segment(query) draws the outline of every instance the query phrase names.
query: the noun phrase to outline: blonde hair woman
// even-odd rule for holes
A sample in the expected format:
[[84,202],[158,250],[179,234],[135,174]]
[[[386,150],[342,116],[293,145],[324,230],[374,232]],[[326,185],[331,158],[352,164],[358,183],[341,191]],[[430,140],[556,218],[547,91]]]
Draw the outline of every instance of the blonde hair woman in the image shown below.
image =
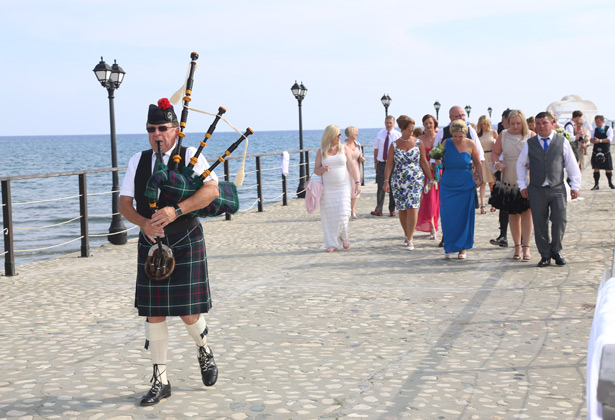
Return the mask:
[[340,128],[334,125],[330,125],[325,128],[321,141],[321,147],[317,152],[314,172],[322,177],[323,187],[320,203],[320,212],[326,250],[328,252],[336,251],[341,246],[345,249],[349,248],[348,224],[351,211],[351,191],[357,196],[360,192],[360,181],[355,181],[351,189],[350,179],[351,173],[354,179],[359,179],[359,172],[351,163],[350,150],[340,142]]
[[[502,172],[500,179],[496,184],[489,201],[495,208],[509,212],[509,224],[515,247],[513,260],[530,261],[530,238],[532,233],[533,221],[528,199],[522,197],[517,182],[516,164],[525,143],[531,137],[536,134],[528,128],[527,120],[521,110],[512,110],[509,115],[509,128],[500,133],[492,150],[491,159],[495,165],[495,169]],[[503,159],[499,161],[502,154]]]
[[488,116],[484,115],[479,117],[477,124],[478,129],[477,134],[484,150],[485,162],[483,169],[482,177],[485,182],[481,185],[479,197],[480,197],[480,214],[486,214],[485,205],[485,196],[486,184],[489,184],[490,191],[492,192],[495,181],[495,177],[490,167],[487,163],[491,161],[491,152],[496,141],[497,133],[492,128],[491,122]]
[[[345,129],[346,140],[345,145],[349,152],[351,157],[350,164],[356,168],[356,172],[360,174],[361,164],[366,161],[362,154],[362,149],[360,144],[356,141],[358,134],[358,127],[350,126]],[[352,194],[351,195],[351,217],[354,219],[358,218],[355,211],[358,198],[359,198],[360,194],[355,194],[353,187],[357,181],[360,183],[361,179],[352,177],[353,170],[350,174],[350,182]]]
[[[483,183],[482,176],[482,168],[478,148],[474,141],[465,137],[469,129],[464,120],[454,120],[450,126],[451,138],[443,139],[445,150],[443,158],[444,169],[440,184],[441,218],[444,235],[444,244],[445,258],[449,259],[453,257],[454,253],[458,253],[457,259],[466,259],[466,250],[473,247],[474,239],[475,205],[475,188]],[[475,177],[479,182],[475,182],[472,170],[472,163],[474,163]]]

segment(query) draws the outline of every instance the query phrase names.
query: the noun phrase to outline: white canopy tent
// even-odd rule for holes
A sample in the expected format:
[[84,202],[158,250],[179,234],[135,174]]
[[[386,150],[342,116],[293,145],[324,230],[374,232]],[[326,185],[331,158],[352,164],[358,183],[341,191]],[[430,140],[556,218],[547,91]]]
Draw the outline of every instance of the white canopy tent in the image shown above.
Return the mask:
[[575,95],[566,95],[559,101],[553,102],[547,107],[547,111],[552,111],[555,115],[557,119],[562,125],[572,117],[573,111],[578,110],[582,111],[585,122],[585,127],[589,129],[593,128],[594,118],[598,113],[597,107],[592,101],[583,99],[579,96]]

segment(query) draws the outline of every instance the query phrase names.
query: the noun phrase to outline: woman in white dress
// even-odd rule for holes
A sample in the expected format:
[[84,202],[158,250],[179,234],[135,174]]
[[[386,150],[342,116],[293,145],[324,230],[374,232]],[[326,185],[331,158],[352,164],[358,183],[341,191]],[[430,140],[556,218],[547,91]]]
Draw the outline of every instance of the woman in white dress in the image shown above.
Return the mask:
[[340,142],[340,128],[334,125],[330,125],[325,128],[321,141],[321,148],[317,151],[314,173],[322,177],[323,187],[320,203],[320,212],[326,250],[328,252],[336,251],[341,245],[345,250],[349,248],[348,224],[351,213],[351,188],[356,196],[360,193],[360,182],[358,181],[351,187],[350,180],[351,173],[353,179],[360,180],[360,173],[355,166],[351,164],[351,151]]

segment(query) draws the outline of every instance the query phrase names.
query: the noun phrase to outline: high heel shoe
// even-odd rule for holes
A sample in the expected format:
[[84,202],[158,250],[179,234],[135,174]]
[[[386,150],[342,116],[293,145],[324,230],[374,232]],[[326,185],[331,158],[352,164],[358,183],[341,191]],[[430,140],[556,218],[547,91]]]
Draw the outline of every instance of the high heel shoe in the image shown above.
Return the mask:
[[514,259],[512,260],[520,260],[521,258],[521,253],[519,252],[517,252],[517,248],[522,248],[522,245],[520,244],[515,244],[515,253],[512,258]]
[[409,240],[407,244],[407,245],[406,249],[409,250],[414,250],[413,240]]
[[[522,245],[523,254],[522,261],[528,262],[531,258],[531,254],[530,256],[529,250],[530,246],[524,245]],[[527,249],[527,253],[523,250]]]
[[435,240],[436,238],[436,232],[434,228],[431,228],[430,231],[429,239],[431,240]]
[[486,210],[484,205],[480,206],[480,214],[486,214]]

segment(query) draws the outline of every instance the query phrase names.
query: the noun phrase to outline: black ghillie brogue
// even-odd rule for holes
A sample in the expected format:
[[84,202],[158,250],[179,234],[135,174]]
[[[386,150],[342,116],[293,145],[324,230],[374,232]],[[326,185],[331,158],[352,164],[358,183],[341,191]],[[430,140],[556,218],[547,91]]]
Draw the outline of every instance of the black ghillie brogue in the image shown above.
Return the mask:
[[216,383],[218,376],[218,369],[216,364],[214,358],[213,352],[209,346],[200,346],[198,350],[198,354],[197,358],[200,366],[203,383],[206,386],[212,386]]
[[159,365],[155,364],[153,376],[150,382],[153,382],[152,386],[148,393],[141,399],[140,406],[151,406],[159,403],[163,398],[167,398],[171,396],[171,386],[170,382],[166,384],[162,384],[160,379],[161,375]]

